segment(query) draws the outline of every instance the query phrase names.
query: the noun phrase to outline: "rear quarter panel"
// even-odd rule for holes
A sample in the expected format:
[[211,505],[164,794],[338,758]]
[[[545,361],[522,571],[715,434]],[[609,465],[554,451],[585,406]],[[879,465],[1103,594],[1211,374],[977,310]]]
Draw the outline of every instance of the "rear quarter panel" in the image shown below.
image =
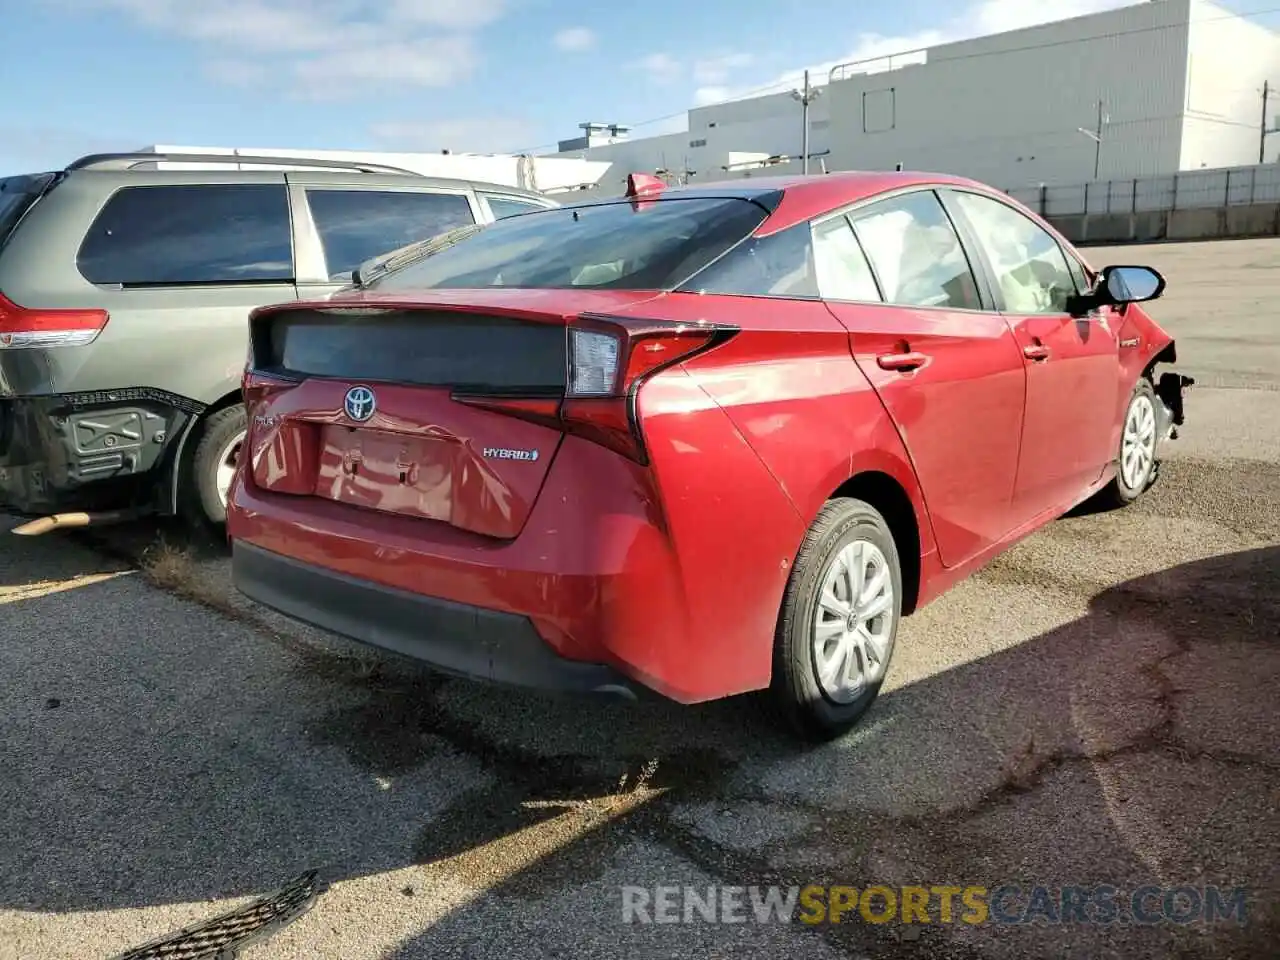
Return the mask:
[[[653,379],[640,390],[638,403],[668,537],[673,546],[688,619],[689,650],[676,651],[685,664],[653,663],[645,669],[651,675],[680,675],[682,699],[701,699],[705,691],[738,692],[767,686],[771,671],[773,638],[785,588],[805,533],[831,494],[855,473],[877,470],[896,479],[912,499],[924,551],[933,549],[929,528],[906,454],[876,394],[853,361],[846,332],[822,303],[677,294],[624,311],[676,320],[733,323],[742,330],[727,343]],[[618,651],[630,664],[645,663],[644,651]]]
[[714,319],[739,326],[742,331],[726,344],[686,364],[687,371],[722,408],[783,489],[808,527],[839,485],[861,472],[878,471],[893,477],[907,492],[915,507],[923,545],[932,548],[926,516],[906,451],[876,392],[852,358],[847,331],[821,301],[678,294],[663,301],[663,315],[678,319]]

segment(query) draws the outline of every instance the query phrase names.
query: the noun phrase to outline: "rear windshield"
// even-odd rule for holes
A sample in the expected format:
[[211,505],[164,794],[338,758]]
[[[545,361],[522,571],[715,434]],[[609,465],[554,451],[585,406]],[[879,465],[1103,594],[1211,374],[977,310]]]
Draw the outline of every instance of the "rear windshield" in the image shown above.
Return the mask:
[[2,247],[21,218],[54,178],[54,173],[13,176],[0,179],[0,247]]
[[496,222],[450,244],[428,249],[368,284],[374,290],[507,287],[529,288],[672,289],[754,231],[767,215],[766,209],[748,200],[728,198],[672,198],[636,203],[622,201],[534,212]]

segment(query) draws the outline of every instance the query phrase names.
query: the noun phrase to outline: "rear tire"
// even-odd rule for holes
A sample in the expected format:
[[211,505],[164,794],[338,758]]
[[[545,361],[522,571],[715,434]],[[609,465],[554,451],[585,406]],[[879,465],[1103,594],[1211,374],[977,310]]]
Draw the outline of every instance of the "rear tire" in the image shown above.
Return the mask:
[[195,526],[215,530],[226,525],[226,497],[236,458],[245,437],[248,416],[242,404],[235,404],[210,414],[198,428],[199,439],[185,474],[182,493],[184,513]]
[[1122,508],[1137,500],[1154,482],[1157,468],[1160,436],[1167,426],[1161,404],[1150,381],[1142,376],[1134,389],[1124,414],[1117,456],[1116,476],[1094,497],[1094,506],[1105,510]]
[[772,696],[793,729],[805,739],[819,742],[832,739],[853,727],[878,696],[894,649],[903,596],[901,570],[896,544],[882,515],[869,504],[849,497],[830,500],[812,525],[801,546],[785,592],[775,640]]

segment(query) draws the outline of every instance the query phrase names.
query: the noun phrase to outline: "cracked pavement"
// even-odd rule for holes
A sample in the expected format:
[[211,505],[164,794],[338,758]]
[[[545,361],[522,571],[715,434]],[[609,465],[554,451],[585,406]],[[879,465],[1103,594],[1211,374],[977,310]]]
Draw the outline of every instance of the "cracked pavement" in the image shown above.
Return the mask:
[[[152,531],[0,541],[0,863],[0,958],[106,957],[262,894],[313,867],[331,884],[306,916],[246,954],[247,958],[650,957],[1271,957],[1280,942],[1280,713],[1280,330],[1272,308],[1280,292],[1280,239],[1093,251],[1094,262],[1150,262],[1169,275],[1169,293],[1152,311],[1178,338],[1183,372],[1198,377],[1183,438],[1168,446],[1160,482],[1130,510],[1062,519],[904,623],[885,693],[853,734],[820,748],[801,748],[777,735],[753,697],[694,707],[581,703],[445,680],[253,610],[230,594],[225,557],[199,558],[183,591],[134,569]],[[621,885],[981,884],[1248,887],[1247,924],[867,924],[622,924]]]

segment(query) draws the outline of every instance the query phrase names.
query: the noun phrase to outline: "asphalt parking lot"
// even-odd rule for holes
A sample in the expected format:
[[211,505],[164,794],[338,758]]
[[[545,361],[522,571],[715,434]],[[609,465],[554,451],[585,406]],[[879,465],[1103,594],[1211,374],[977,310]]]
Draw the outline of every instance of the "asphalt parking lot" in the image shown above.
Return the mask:
[[[694,708],[584,704],[445,681],[250,612],[229,594],[225,558],[184,561],[164,553],[149,574],[132,564],[142,533],[118,530],[106,545],[68,536],[0,540],[0,958],[103,958],[257,896],[314,867],[330,885],[307,915],[249,953],[248,958],[649,957],[1273,957],[1280,934],[1280,328],[1280,239],[1089,251],[1094,262],[1150,263],[1167,273],[1170,289],[1151,311],[1178,338],[1182,372],[1198,377],[1183,438],[1170,445],[1157,487],[1126,512],[1066,517],[905,623],[885,694],[853,735],[807,751],[775,734],[752,697]],[[1245,888],[1245,922],[996,922],[868,923],[854,911],[840,925],[622,922],[622,886],[764,884],[983,886]]]

